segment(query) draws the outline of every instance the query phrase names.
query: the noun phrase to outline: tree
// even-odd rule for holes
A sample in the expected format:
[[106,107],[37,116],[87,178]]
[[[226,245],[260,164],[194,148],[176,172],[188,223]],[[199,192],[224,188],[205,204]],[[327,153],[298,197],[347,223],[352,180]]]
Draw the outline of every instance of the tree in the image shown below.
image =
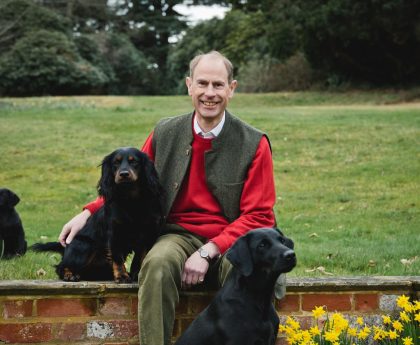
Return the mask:
[[303,27],[303,42],[304,50],[309,61],[313,67],[322,71],[326,76],[335,81],[366,82],[379,85],[390,84],[403,84],[420,81],[420,2],[416,0],[318,0],[308,1],[300,0],[299,3],[302,10],[301,18]]
[[56,13],[55,12],[37,5],[32,0],[7,0],[0,4],[0,53],[7,51],[21,38],[27,33],[43,29],[65,33],[69,33],[71,29],[70,21]]
[[89,92],[100,92],[102,87],[108,82],[107,76],[99,69],[80,57],[74,44],[66,35],[58,32],[51,32],[44,30],[40,30],[28,34],[18,41],[8,53],[2,55],[0,59],[0,94],[4,95],[19,96],[74,94],[83,94]]

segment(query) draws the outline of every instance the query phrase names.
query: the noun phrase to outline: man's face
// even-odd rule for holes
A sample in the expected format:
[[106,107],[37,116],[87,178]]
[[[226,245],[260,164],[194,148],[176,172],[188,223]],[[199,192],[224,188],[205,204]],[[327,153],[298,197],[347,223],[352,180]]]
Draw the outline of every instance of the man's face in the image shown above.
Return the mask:
[[187,77],[186,82],[188,88],[188,92],[191,97],[195,112],[199,122],[203,121],[217,124],[221,119],[230,99],[233,95],[237,83],[234,79],[230,84],[228,80],[228,73],[224,64],[221,58],[205,56],[200,60],[195,69],[192,77]]

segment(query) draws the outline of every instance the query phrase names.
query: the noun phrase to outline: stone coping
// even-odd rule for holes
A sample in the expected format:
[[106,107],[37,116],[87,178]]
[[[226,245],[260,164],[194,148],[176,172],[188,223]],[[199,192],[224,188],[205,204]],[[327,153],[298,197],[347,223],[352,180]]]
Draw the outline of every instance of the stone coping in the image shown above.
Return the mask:
[[[420,276],[351,276],[347,277],[319,277],[315,278],[309,277],[293,277],[287,278],[287,292],[310,292],[331,291],[335,292],[344,291],[371,291],[375,290],[384,291],[394,291],[398,290],[416,292],[420,291]],[[65,282],[58,280],[5,280],[0,282],[0,296],[27,295],[98,295],[128,293],[137,293],[138,288],[138,284],[117,284],[113,282],[89,282],[85,281],[75,283]],[[186,291],[182,294],[208,294],[208,291],[198,290]]]

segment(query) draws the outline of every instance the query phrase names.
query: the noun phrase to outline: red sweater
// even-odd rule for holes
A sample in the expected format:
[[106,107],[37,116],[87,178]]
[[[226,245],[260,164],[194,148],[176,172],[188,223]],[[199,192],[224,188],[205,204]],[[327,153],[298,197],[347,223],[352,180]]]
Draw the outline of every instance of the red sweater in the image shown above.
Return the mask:
[[[192,144],[192,154],[189,171],[186,176],[168,217],[167,222],[177,224],[188,230],[208,239],[217,245],[222,253],[229,249],[236,239],[252,229],[263,227],[273,227],[275,223],[273,209],[275,201],[275,193],[272,158],[270,149],[267,139],[263,135],[250,168],[244,186],[240,203],[240,217],[230,224],[223,215],[220,205],[207,187],[205,175],[204,152],[211,149],[212,139],[204,139],[194,133],[194,140]],[[153,132],[147,139],[142,149],[154,161],[154,155],[152,144]],[[100,197],[84,207],[93,213],[104,204]]]

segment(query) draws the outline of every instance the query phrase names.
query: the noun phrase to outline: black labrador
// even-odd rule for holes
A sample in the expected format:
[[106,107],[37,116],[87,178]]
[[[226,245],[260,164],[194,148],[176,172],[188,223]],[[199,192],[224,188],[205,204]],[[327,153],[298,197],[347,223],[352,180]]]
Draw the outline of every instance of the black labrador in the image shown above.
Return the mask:
[[[90,217],[85,225],[66,248],[62,247],[59,242],[37,243],[30,248],[36,251],[53,251],[60,252],[63,256],[61,261],[56,267],[57,274],[63,281],[96,280],[113,280],[118,283],[127,283],[137,279],[143,257],[155,242],[160,233],[162,218],[162,199],[164,194],[153,164],[149,159],[146,154],[134,148],[120,148],[105,157],[102,163],[102,173],[98,185],[98,194],[104,198],[104,205]],[[129,275],[125,267],[126,256],[134,252]]]
[[19,197],[12,191],[6,188],[1,188],[0,191],[0,258],[9,259],[16,256],[21,256],[25,254],[27,249],[27,243],[25,239],[25,235],[21,220],[15,209],[15,207],[20,201]]
[[174,345],[274,345],[278,331],[279,319],[272,302],[275,282],[280,274],[291,271],[296,266],[296,257],[293,250],[294,244],[277,229],[264,228],[251,231],[238,239],[228,252],[227,256],[233,267],[224,285],[209,305],[191,324]]

